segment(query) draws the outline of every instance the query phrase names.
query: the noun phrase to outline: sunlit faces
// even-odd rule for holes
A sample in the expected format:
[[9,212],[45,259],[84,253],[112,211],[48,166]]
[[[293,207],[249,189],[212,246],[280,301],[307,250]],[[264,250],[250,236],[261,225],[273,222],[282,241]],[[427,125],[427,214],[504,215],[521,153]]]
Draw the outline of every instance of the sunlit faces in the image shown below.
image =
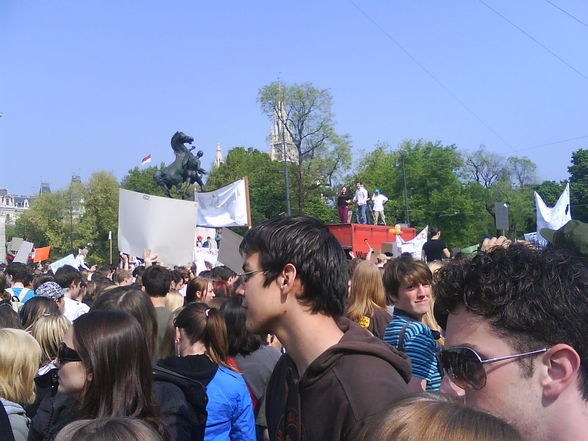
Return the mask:
[[431,295],[430,286],[429,284],[415,283],[408,283],[402,282],[399,287],[398,291],[398,295],[393,297],[395,307],[405,311],[411,315],[419,318],[428,312],[430,305]]
[[[540,420],[542,401],[542,390],[537,379],[538,368],[530,378],[525,377],[524,372],[516,358],[489,364],[484,366],[487,376],[486,385],[480,390],[461,389],[450,383],[448,376],[444,376],[442,391],[459,398],[469,406],[488,411],[502,418],[517,427],[522,434],[537,434],[537,430],[541,425]],[[449,314],[445,344],[446,348],[466,346],[475,350],[484,359],[505,356],[520,352],[511,346],[505,338],[499,336],[492,329],[488,321],[481,317],[468,312],[461,306],[455,314]],[[537,363],[542,355],[538,355],[532,362]],[[528,439],[540,439],[537,437]]]
[[208,281],[206,291],[203,293],[202,298],[202,302],[207,303],[212,300],[215,296],[215,293],[213,289],[213,285],[212,281]]
[[[76,361],[69,361],[62,363],[58,363],[59,371],[59,384],[58,391],[64,394],[69,395],[78,400],[83,389],[88,377],[87,371],[82,362]],[[70,348],[75,350],[73,339],[73,327],[70,327],[64,337],[63,342]]]
[[244,294],[243,306],[247,312],[247,318],[246,322],[247,328],[250,332],[259,334],[266,333],[274,333],[276,322],[285,312],[286,307],[281,295],[282,293],[280,286],[281,276],[271,282],[268,286],[264,286],[264,276],[259,259],[259,253],[254,253],[245,259],[243,267],[244,272],[260,271],[251,274],[243,284]]

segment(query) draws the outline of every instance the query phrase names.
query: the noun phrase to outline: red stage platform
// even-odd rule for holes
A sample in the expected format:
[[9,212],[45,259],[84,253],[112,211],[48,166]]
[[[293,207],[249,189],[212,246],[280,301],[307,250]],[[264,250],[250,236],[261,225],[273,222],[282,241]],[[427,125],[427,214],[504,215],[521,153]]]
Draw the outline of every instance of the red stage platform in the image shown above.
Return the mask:
[[[332,224],[327,226],[345,250],[351,250],[358,256],[366,255],[369,250],[368,245],[365,241],[366,239],[374,250],[381,250],[381,244],[385,242],[396,242],[396,231],[394,226],[380,226],[365,224]],[[413,228],[401,228],[401,238],[406,241],[413,239],[416,235],[416,230]]]

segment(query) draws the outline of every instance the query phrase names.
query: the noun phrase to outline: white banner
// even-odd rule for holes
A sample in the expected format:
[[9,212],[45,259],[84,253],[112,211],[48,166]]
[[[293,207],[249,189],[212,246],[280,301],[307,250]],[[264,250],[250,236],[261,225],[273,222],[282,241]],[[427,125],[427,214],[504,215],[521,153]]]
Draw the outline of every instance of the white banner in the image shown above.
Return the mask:
[[404,241],[400,235],[401,234],[396,234],[396,242],[399,249],[401,253],[407,252],[411,253],[414,259],[421,259],[423,245],[427,242],[428,234],[428,226],[427,226],[412,239],[408,241]]
[[244,226],[248,225],[248,210],[247,191],[245,179],[241,179],[226,186],[210,192],[195,192],[194,197],[197,209],[197,218],[196,225],[212,227],[223,227]]
[[193,257],[194,239],[196,220],[196,207],[194,202],[163,197],[153,196],[127,190],[119,189],[119,208],[118,247],[121,252],[143,257],[143,249],[150,249],[154,253],[158,255],[161,262],[166,265],[184,265],[191,262]]
[[50,267],[54,275],[56,271],[60,268],[66,265],[69,265],[77,269],[76,263],[73,254],[71,254],[51,264]]
[[546,239],[540,234],[541,229],[546,228],[557,230],[563,226],[572,219],[570,207],[570,198],[569,183],[564,190],[553,208],[549,208],[538,193],[534,192],[537,217],[537,242],[544,247],[547,243]]
[[5,226],[5,217],[1,216],[0,217],[0,263],[6,263],[6,247]]

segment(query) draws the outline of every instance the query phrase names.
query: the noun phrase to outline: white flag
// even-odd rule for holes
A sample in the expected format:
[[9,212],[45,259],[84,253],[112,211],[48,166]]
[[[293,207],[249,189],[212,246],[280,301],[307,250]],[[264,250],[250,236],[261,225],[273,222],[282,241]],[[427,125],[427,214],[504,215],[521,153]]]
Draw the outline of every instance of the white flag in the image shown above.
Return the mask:
[[119,189],[119,208],[118,248],[122,252],[142,257],[144,249],[149,249],[156,254],[165,265],[183,265],[192,261],[196,215],[195,202],[163,197],[153,196],[127,190]]
[[569,183],[564,190],[553,208],[549,208],[538,193],[534,192],[537,217],[537,242],[541,245],[546,245],[547,243],[546,239],[541,236],[540,231],[541,229],[546,228],[557,230],[573,219],[571,217]]
[[420,259],[422,251],[423,245],[427,242],[428,232],[428,224],[425,228],[412,239],[405,242],[400,235],[396,235],[396,242],[399,249],[401,253],[407,252],[411,253],[414,259]]
[[219,227],[245,226],[249,224],[247,192],[245,179],[241,179],[226,186],[210,192],[195,192],[195,199],[197,210],[197,226]]

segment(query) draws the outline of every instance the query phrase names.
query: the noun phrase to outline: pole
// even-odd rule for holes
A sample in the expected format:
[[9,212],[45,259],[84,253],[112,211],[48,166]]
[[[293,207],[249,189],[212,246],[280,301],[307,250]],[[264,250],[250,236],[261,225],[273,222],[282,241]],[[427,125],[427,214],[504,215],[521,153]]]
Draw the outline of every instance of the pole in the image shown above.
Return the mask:
[[287,215],[291,217],[291,206],[289,186],[289,178],[288,163],[286,153],[286,149],[285,138],[284,134],[286,122],[282,120],[282,115],[283,107],[284,103],[282,94],[281,81],[279,83],[279,92],[280,100],[278,106],[278,119],[281,123],[281,127],[277,127],[280,131],[282,154],[284,165],[285,188]]
[[109,243],[109,262],[111,265],[113,261],[112,258],[112,231],[109,231],[109,237],[108,235]]
[[404,198],[405,214],[405,222],[409,227],[410,225],[409,211],[408,202],[408,196],[407,187],[406,172],[404,158],[404,156],[402,156],[402,165],[403,173],[404,189],[403,193]]

